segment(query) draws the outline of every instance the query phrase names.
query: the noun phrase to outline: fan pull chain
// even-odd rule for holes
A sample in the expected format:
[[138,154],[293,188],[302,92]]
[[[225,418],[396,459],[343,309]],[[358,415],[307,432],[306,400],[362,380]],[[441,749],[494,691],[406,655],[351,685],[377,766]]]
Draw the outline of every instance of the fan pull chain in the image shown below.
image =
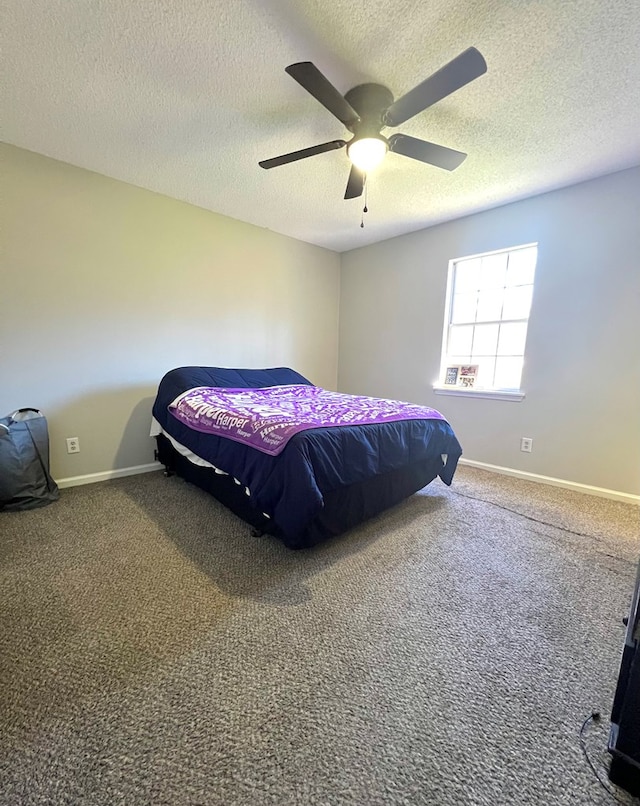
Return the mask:
[[360,227],[364,229],[364,213],[368,213],[367,198],[367,177],[365,173],[364,182],[364,189],[365,201],[362,213]]

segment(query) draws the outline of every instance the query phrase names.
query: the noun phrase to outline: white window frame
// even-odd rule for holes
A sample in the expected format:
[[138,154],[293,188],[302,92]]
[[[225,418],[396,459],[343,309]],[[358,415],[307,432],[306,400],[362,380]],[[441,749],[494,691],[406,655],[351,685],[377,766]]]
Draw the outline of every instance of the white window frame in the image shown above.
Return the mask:
[[[477,388],[468,389],[442,385],[442,374],[447,363],[447,351],[452,312],[454,284],[453,279],[456,264],[463,261],[512,252],[532,247],[539,248],[538,242],[533,242],[455,258],[449,261],[448,269],[441,355],[438,381],[433,384],[434,393],[439,394],[474,398],[495,399],[513,401],[520,401],[524,399],[526,393],[521,389]],[[495,322],[506,323],[512,320],[504,320],[500,319]],[[527,318],[527,336],[530,315]],[[493,322],[483,322],[483,324],[492,324]],[[534,290],[535,288],[535,274],[534,276]]]

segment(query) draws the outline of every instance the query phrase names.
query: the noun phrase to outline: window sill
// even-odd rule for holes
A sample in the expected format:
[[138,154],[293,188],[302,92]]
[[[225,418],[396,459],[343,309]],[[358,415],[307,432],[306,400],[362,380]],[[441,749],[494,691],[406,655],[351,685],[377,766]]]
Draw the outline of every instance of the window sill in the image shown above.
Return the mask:
[[512,401],[522,401],[526,394],[520,390],[508,390],[510,391],[501,390],[463,389],[463,388],[438,385],[433,385],[434,394],[465,397],[472,398],[479,398]]

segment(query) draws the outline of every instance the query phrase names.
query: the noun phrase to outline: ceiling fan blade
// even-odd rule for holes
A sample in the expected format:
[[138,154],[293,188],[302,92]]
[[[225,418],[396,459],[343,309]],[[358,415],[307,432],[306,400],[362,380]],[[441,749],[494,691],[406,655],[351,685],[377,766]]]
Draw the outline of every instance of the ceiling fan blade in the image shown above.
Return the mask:
[[483,57],[476,48],[470,47],[431,76],[404,95],[389,107],[384,114],[384,123],[388,126],[395,126],[399,125],[483,74],[487,71],[487,65]]
[[451,171],[458,167],[466,158],[467,154],[452,149],[406,135],[398,133],[393,135],[389,138],[389,147],[392,152]]
[[357,123],[360,119],[358,114],[345,99],[341,94],[315,66],[312,62],[300,62],[288,66],[284,69],[291,76],[337,118],[346,125]]
[[354,165],[352,165],[345,193],[344,200],[355,198],[361,196],[364,188],[365,176],[364,172],[359,169]]
[[296,161],[322,153],[341,148],[346,145],[346,141],[342,140],[335,140],[323,144],[303,149],[273,158],[261,161],[258,164],[263,168],[268,169]]

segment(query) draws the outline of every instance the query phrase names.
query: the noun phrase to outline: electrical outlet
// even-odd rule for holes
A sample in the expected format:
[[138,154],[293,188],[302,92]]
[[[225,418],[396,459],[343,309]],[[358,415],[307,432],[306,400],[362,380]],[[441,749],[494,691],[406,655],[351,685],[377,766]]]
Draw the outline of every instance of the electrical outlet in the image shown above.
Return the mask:
[[521,446],[520,450],[523,452],[527,452],[532,453],[532,438],[522,437],[521,440]]
[[79,437],[71,437],[66,439],[67,447],[67,453],[71,454],[80,452]]

